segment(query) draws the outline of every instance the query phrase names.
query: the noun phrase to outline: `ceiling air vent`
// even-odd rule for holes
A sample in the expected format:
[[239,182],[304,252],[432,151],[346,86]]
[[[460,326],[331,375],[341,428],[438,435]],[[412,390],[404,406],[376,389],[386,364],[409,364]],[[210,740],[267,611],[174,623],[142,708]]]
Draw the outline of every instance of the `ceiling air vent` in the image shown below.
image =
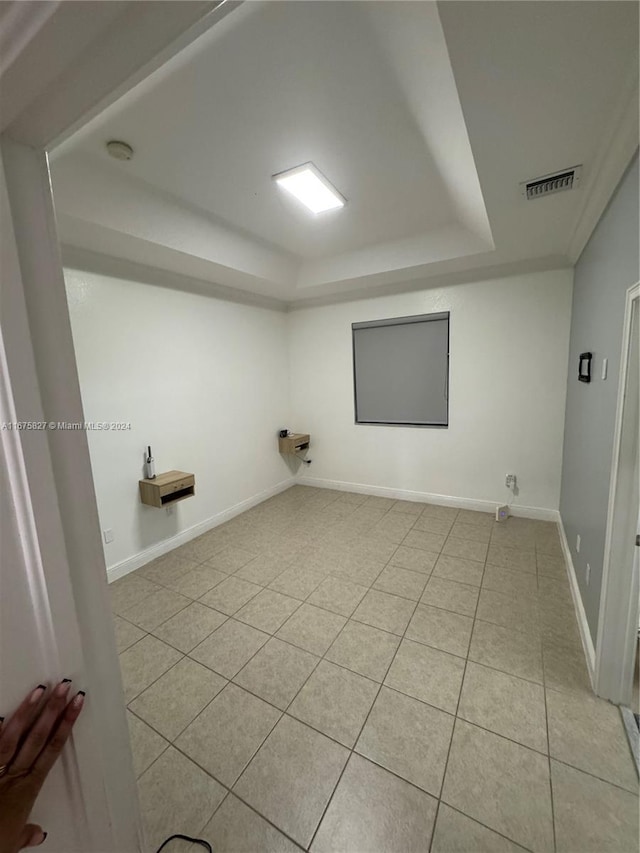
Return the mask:
[[526,196],[527,200],[531,200],[559,192],[570,190],[579,184],[582,166],[575,166],[556,173],[544,176],[525,182],[520,185],[522,194]]

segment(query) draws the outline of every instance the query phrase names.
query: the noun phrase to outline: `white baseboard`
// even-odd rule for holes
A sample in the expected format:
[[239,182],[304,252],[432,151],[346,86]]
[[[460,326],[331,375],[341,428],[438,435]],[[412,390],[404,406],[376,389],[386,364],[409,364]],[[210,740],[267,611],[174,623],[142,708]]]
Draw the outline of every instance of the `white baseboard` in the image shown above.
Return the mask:
[[[430,503],[464,509],[476,510],[494,513],[500,502],[441,495],[408,490],[316,478],[300,476],[296,478],[296,483],[319,488],[325,488],[404,500]],[[514,516],[551,521],[558,521],[558,510],[537,507],[511,505],[510,514]]]
[[245,511],[261,503],[269,498],[286,490],[297,483],[296,478],[291,477],[197,524],[151,547],[107,568],[107,577],[109,584],[161,556],[227,521]]
[[584,607],[572,559],[571,551],[568,542],[562,519],[558,512],[558,525],[563,553],[564,555],[575,612],[592,689],[594,688],[595,661],[595,650]]

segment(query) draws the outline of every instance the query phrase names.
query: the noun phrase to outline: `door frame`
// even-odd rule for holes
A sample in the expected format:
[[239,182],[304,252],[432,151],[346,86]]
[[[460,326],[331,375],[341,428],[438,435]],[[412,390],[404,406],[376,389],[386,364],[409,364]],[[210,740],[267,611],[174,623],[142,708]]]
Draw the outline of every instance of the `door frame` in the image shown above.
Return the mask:
[[[0,257],[2,280],[0,287],[0,413],[2,420],[0,463],[3,468],[2,548],[0,646],[7,651],[0,659],[3,710],[10,711],[37,682],[54,684],[65,675],[86,692],[87,702],[73,736],[36,802],[33,815],[50,833],[49,849],[81,853],[88,851],[142,850],[143,838],[104,563],[86,433],[43,428],[45,423],[84,421],[51,198],[46,154],[0,137],[0,207],[3,224]],[[32,429],[16,428],[13,424],[32,425]]]
[[594,686],[596,694],[617,704],[628,702],[630,685],[632,681],[636,639],[638,628],[638,589],[639,579],[623,565],[616,565],[612,558],[614,546],[614,522],[616,511],[619,470],[621,459],[621,444],[625,414],[625,397],[630,366],[632,321],[633,309],[640,312],[640,281],[627,290],[623,326],[620,368],[616,409],[605,544],[595,663]]

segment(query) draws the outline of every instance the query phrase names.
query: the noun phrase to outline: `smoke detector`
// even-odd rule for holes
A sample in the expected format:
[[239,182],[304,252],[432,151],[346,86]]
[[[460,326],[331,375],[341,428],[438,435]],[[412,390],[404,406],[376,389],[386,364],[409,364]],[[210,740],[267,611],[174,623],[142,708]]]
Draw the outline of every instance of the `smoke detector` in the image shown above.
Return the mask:
[[525,196],[527,200],[532,200],[548,195],[572,189],[576,187],[579,183],[581,174],[582,166],[578,165],[549,175],[542,176],[520,184],[521,194]]
[[109,155],[114,158],[123,161],[128,161],[132,159],[134,154],[133,148],[128,144],[122,141],[112,140],[106,143],[106,148]]

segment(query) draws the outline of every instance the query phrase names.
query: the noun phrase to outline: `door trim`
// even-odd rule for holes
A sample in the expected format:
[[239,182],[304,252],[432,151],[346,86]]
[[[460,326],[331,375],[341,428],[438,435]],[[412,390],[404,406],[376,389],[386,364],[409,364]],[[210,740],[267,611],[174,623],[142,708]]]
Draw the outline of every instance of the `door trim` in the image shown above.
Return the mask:
[[617,704],[628,702],[635,651],[636,636],[638,625],[638,579],[623,566],[615,565],[612,559],[614,526],[622,434],[625,410],[624,404],[631,353],[632,312],[635,304],[640,313],[640,281],[628,289],[626,296],[622,340],[622,348],[616,410],[603,569],[602,584],[597,633],[594,684],[596,694]]

